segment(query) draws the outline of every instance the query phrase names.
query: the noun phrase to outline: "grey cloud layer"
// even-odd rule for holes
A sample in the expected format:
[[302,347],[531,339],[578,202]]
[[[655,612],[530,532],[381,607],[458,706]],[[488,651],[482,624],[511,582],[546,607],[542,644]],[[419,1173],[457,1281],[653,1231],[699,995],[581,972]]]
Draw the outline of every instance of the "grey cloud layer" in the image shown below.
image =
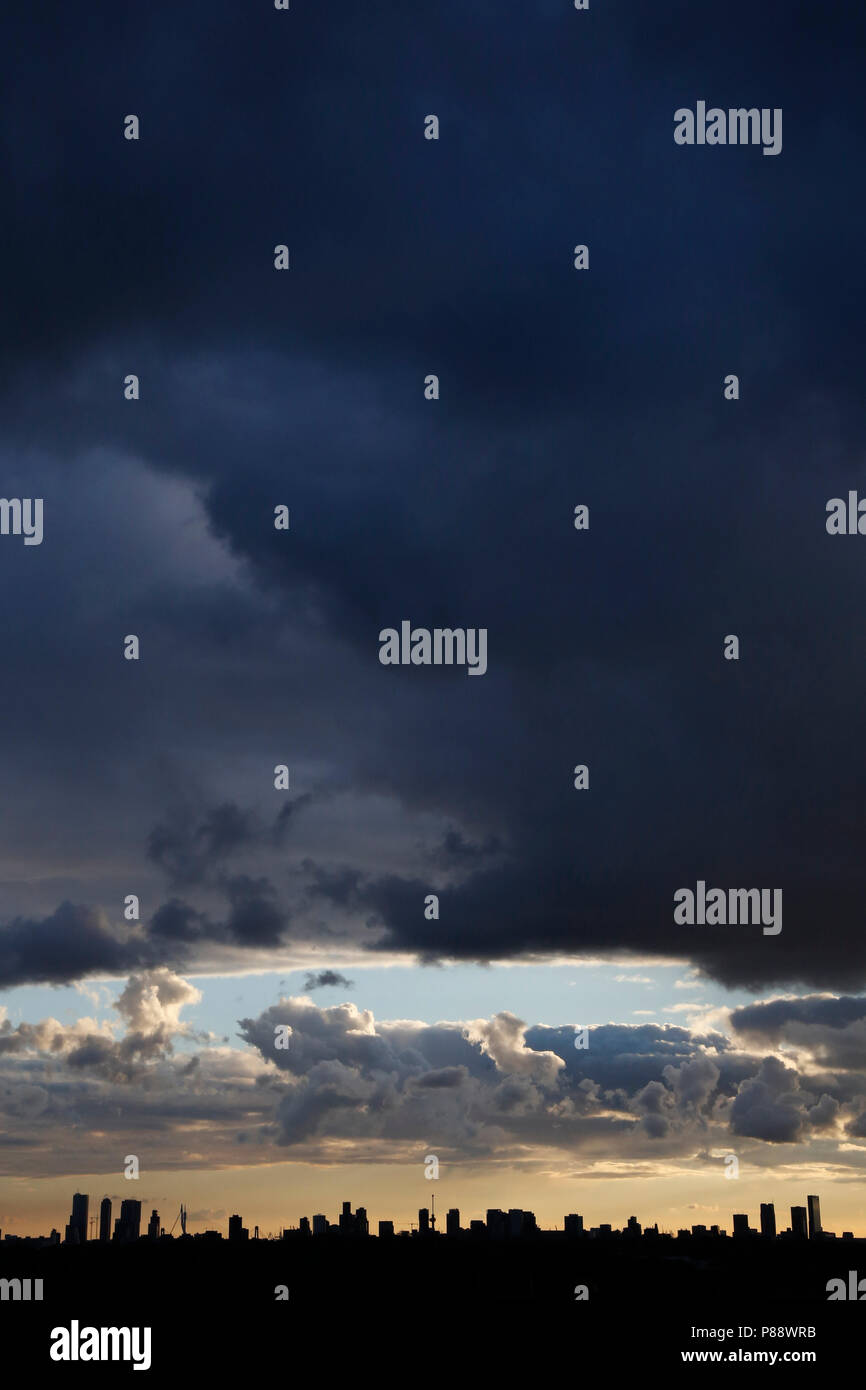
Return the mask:
[[[320,1009],[308,997],[282,999],[257,1017],[239,1020],[240,1047],[194,1034],[180,1014],[201,997],[182,977],[160,968],[134,974],[114,1007],[121,1023],[0,1023],[0,1104],[11,1165],[21,1144],[31,1149],[35,1172],[112,1170],[124,1142],[146,1143],[150,1166],[197,1166],[206,1149],[208,1164],[273,1162],[276,1156],[330,1162],[403,1159],[429,1144],[444,1161],[467,1164],[491,1158],[539,1162],[554,1152],[564,1160],[694,1161],[709,1150],[747,1152],[758,1163],[763,1146],[786,1145],[786,1162],[809,1161],[844,1134],[854,1147],[841,1162],[860,1169],[866,1090],[860,1074],[817,1070],[802,1039],[800,1064],[736,1049],[722,1033],[694,1033],[680,1027],[607,1025],[589,1029],[589,1049],[576,1048],[574,1027],[528,1026],[509,1012],[464,1023],[381,1022],[351,1002]],[[275,1048],[276,1030],[288,1030],[288,1048]],[[820,1025],[816,1025],[815,1053],[823,1046]],[[69,1143],[57,1146],[57,1130],[66,1131]]]

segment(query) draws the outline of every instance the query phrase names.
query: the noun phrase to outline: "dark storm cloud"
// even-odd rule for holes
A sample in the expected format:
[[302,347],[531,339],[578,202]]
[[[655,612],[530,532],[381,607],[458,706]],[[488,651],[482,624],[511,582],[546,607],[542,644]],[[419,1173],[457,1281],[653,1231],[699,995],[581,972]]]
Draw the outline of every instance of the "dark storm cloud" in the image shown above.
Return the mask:
[[327,969],[319,972],[307,974],[303,987],[305,994],[324,987],[337,987],[349,989],[354,987],[354,982],[338,971]]
[[170,941],[187,942],[201,941],[214,933],[215,929],[203,914],[199,913],[189,904],[177,899],[172,899],[160,906],[154,914],[150,924],[150,930],[154,938]]
[[731,1125],[735,1134],[777,1143],[797,1141],[802,1135],[804,1123],[803,1111],[798,1102],[799,1081],[795,1070],[786,1067],[775,1058],[766,1058],[762,1064],[757,1075],[743,1084],[731,1108]]
[[259,948],[279,945],[288,924],[286,914],[279,908],[274,887],[265,878],[253,879],[245,874],[223,878],[219,884],[228,901],[229,909],[224,920],[213,920],[182,900],[173,899],[162,905],[155,913],[149,925],[150,939],[188,943],[214,942]]
[[187,886],[201,883],[221,869],[227,859],[238,852],[256,846],[282,846],[299,811],[310,804],[312,797],[306,794],[285,803],[270,825],[265,825],[249,810],[232,803],[224,803],[205,812],[198,821],[188,807],[176,815],[174,822],[158,824],[150,833],[147,848],[148,858],[161,869],[173,886]]
[[428,1072],[417,1079],[414,1084],[422,1088],[435,1089],[448,1089],[461,1086],[467,1077],[468,1073],[465,1068],[453,1067]]
[[730,1017],[733,1028],[753,1036],[760,1036],[775,1044],[786,1039],[789,1024],[802,1024],[806,1028],[829,1028],[840,1030],[866,1019],[866,998],[849,996],[839,997],[813,995],[804,997],[771,1000],[745,1006],[732,1010]]
[[488,836],[483,843],[474,843],[466,838],[458,829],[450,828],[445,834],[439,847],[432,855],[433,861],[448,869],[473,867],[486,858],[500,852],[503,848],[497,836]]
[[98,972],[126,973],[141,966],[160,964],[162,954],[155,943],[137,936],[123,937],[114,933],[102,913],[88,908],[64,902],[50,917],[40,920],[14,919],[0,930],[0,989],[24,982],[62,983]]
[[114,1050],[114,1045],[110,1040],[97,1037],[87,1039],[71,1051],[68,1057],[68,1065],[72,1068],[88,1069],[95,1067],[103,1067],[112,1057]]
[[267,879],[238,875],[222,879],[220,886],[226,898],[226,915],[215,920],[180,899],[172,899],[161,905],[148,923],[127,932],[112,926],[100,911],[64,902],[49,918],[34,920],[16,918],[0,929],[0,989],[27,983],[62,984],[96,975],[122,975],[139,968],[182,964],[190,959],[190,952],[207,944],[260,951],[280,945],[289,930],[289,916],[279,907],[276,891]]
[[[0,552],[0,585],[12,595],[4,653],[21,676],[0,693],[22,857],[52,835],[99,901],[119,901],[126,885],[105,882],[105,864],[139,862],[196,901],[159,897],[134,941],[45,907],[0,929],[0,980],[65,979],[184,958],[218,944],[259,951],[316,931],[291,898],[283,851],[297,849],[309,903],[354,916],[356,940],[373,949],[470,959],[626,951],[690,958],[727,985],[866,986],[861,838],[864,666],[850,623],[866,596],[858,539],[824,534],[824,502],[861,483],[862,189],[852,173],[865,131],[858,62],[866,20],[852,4],[823,15],[737,0],[720,19],[688,3],[622,6],[592,22],[553,2],[512,24],[495,5],[334,7],[285,15],[201,2],[95,24],[67,61],[80,20],[59,4],[11,20],[15,64],[4,93],[3,155],[17,202],[7,230],[5,314],[20,327],[1,343],[7,494],[46,492],[46,540],[36,553]],[[672,111],[696,99],[785,108],[784,153],[675,147]],[[406,618],[423,625],[487,625],[487,676],[379,666],[378,630]],[[675,927],[672,893],[701,879],[722,887],[782,887],[784,929]],[[247,779],[263,787],[283,756],[307,766],[309,782],[355,800],[338,835],[293,808],[246,811]],[[380,851],[413,816],[442,822],[417,852]],[[786,1103],[754,1095],[742,1123],[786,1130]],[[123,632],[143,633],[143,663],[127,671],[116,652]],[[365,834],[373,798],[393,804],[387,830]],[[142,401],[123,402],[119,384],[130,369],[142,375]],[[591,505],[591,530],[575,534],[570,514],[578,501]],[[590,272],[570,268],[574,243],[590,244]],[[742,661],[721,660],[726,633],[741,635]],[[722,400],[722,378],[740,372],[742,400]],[[272,270],[273,245],[290,244],[291,272]],[[141,115],[142,140],[122,140],[125,113]],[[425,373],[441,375],[442,400],[422,400]],[[443,120],[438,144],[421,138],[428,110]],[[273,505],[291,506],[291,531],[273,530]],[[571,767],[590,765],[590,791],[572,789]],[[178,785],[199,813],[175,823]],[[441,893],[440,920],[424,918],[426,893]]]
[[735,1009],[731,1014],[731,1024],[748,1044],[777,1047],[785,1044],[810,1052],[816,1063],[832,1069],[862,1070],[866,1065],[866,999],[852,996],[834,997],[815,995],[792,999],[775,999]]
[[226,926],[229,938],[239,944],[259,948],[279,945],[287,924],[287,915],[278,905],[276,889],[264,878],[253,879],[246,875],[238,875],[226,880],[225,888],[231,907]]
[[294,821],[302,810],[312,804],[313,797],[308,793],[286,802],[279,811],[269,832],[270,842],[278,848],[284,845]]
[[194,826],[185,825],[174,828],[164,825],[155,826],[148,840],[148,857],[163,869],[173,884],[190,884],[200,882],[214,864],[221,865],[232,852],[249,843],[253,833],[250,816],[235,805],[227,803],[208,812],[200,823]]

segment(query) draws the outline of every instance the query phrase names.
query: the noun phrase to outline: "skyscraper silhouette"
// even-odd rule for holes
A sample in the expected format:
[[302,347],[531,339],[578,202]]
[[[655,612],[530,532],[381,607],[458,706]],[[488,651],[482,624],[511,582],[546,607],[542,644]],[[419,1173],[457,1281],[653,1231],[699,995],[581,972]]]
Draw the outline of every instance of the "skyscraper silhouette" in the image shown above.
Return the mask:
[[228,1231],[228,1240],[234,1242],[247,1240],[249,1235],[248,1228],[244,1228],[241,1215],[235,1214],[229,1218]]
[[808,1234],[807,1215],[807,1211],[805,1207],[791,1206],[791,1229],[793,1237],[806,1239]]
[[500,1209],[488,1209],[486,1215],[486,1225],[488,1233],[493,1236],[500,1237],[505,1235],[506,1223],[505,1213]]
[[69,1225],[77,1234],[74,1238],[76,1244],[82,1244],[86,1242],[88,1233],[88,1220],[89,1198],[87,1194],[77,1193],[73,1195],[71,1216]]
[[120,1242],[138,1241],[140,1235],[141,1217],[141,1201],[134,1199],[124,1199],[121,1203],[120,1214],[115,1224],[114,1239]]

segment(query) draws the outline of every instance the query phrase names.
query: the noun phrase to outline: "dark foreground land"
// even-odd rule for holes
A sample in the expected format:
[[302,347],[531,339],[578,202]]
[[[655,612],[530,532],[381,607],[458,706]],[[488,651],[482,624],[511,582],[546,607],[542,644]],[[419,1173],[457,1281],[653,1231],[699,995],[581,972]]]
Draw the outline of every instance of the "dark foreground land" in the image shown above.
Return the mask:
[[[866,1327],[866,1301],[828,1301],[826,1285],[832,1279],[866,1278],[866,1241],[817,1243],[713,1241],[669,1242],[549,1238],[515,1242],[434,1239],[357,1240],[326,1238],[236,1244],[195,1241],[76,1247],[0,1246],[0,1279],[43,1279],[43,1302],[0,1301],[0,1343],[7,1366],[20,1355],[25,1367],[54,1381],[157,1377],[173,1372],[205,1374],[230,1381],[296,1373],[302,1359],[367,1368],[388,1382],[409,1355],[417,1378],[457,1368],[515,1370],[519,1361],[558,1356],[564,1349],[614,1375],[677,1370],[692,1377],[714,1368],[706,1363],[684,1365],[681,1352],[776,1353],[777,1364],[726,1364],[727,1373],[827,1375],[860,1363]],[[151,1326],[152,1369],[139,1374],[126,1364],[60,1364],[49,1359],[52,1329],[75,1320],[83,1326]],[[781,1362],[784,1354],[814,1353],[816,1361]]]

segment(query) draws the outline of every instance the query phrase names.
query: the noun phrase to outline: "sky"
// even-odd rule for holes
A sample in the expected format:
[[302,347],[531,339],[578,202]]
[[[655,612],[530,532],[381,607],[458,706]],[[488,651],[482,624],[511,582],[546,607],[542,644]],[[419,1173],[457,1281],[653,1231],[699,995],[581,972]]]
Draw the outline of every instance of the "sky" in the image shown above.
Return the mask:
[[[827,1228],[866,1234],[866,948],[864,936],[862,538],[827,533],[827,502],[863,487],[861,55],[866,19],[854,3],[603,3],[347,4],[204,3],[72,9],[52,2],[5,18],[0,154],[7,196],[0,375],[0,492],[44,501],[42,544],[0,534],[0,1230],[26,1235],[65,1224],[74,1189],[157,1204],[167,1227],[182,1200],[199,1230],[241,1211],[247,1225],[276,1230],[346,1199],[408,1227],[420,1207],[529,1207],[549,1226],[574,1210],[594,1221],[720,1222],[770,1199],[782,1210],[819,1191]],[[698,105],[783,111],[782,151],[675,143],[675,112]],[[379,634],[402,624],[487,631],[487,669],[381,663]],[[674,894],[697,886],[782,892],[781,930],[677,921]]]

